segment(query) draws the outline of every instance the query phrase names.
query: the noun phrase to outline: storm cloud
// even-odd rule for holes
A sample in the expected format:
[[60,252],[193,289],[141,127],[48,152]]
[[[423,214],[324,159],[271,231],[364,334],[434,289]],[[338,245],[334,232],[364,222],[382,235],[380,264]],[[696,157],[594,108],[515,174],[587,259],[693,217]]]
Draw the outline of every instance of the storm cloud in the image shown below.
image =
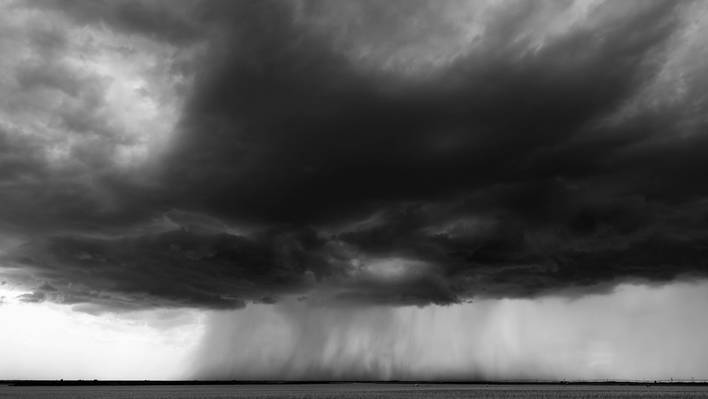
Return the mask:
[[441,305],[483,298],[525,298],[543,295],[577,296],[606,290],[627,281],[662,282],[708,274],[708,157],[706,80],[708,14],[705,3],[664,1],[475,2],[451,1],[361,1],[223,2],[3,2],[0,22],[0,54],[18,54],[0,58],[0,278],[33,291],[21,300],[60,302],[91,310],[185,306],[222,309],[243,307],[247,302],[274,303],[287,296],[316,303]]

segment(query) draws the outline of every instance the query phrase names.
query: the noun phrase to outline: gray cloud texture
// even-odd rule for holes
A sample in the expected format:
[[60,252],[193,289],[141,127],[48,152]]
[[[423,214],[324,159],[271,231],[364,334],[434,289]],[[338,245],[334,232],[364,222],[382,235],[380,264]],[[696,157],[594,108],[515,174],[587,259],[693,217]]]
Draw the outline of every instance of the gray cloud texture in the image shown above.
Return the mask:
[[0,251],[3,279],[33,290],[23,301],[49,300],[98,310],[175,306],[234,308],[251,301],[270,303],[290,295],[313,301],[377,304],[443,304],[487,297],[530,297],[543,294],[580,295],[630,280],[657,282],[706,274],[708,228],[706,109],[706,41],[708,24],[705,3],[685,1],[468,2],[450,1],[155,2],[5,2],[0,27]]

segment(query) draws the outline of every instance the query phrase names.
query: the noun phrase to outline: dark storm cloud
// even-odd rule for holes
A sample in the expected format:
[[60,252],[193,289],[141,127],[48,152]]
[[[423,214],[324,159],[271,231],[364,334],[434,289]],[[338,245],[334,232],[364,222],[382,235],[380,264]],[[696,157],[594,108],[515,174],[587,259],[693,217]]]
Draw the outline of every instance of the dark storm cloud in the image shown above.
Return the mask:
[[51,281],[53,285],[44,284],[35,292],[61,303],[91,302],[118,308],[139,308],[145,306],[199,306],[217,308],[230,308],[243,306],[244,299],[268,301],[268,295],[302,291],[310,286],[314,277],[305,273],[306,266],[318,261],[310,252],[318,248],[304,248],[289,235],[281,233],[250,239],[222,233],[179,230],[120,239],[100,239],[69,237],[60,237],[30,244],[15,250],[10,260],[34,269],[35,278]]
[[[63,2],[47,3],[71,22],[152,40],[178,48],[201,48],[188,59],[176,57],[166,70],[193,74],[175,134],[149,168],[124,171],[106,164],[117,145],[108,126],[106,139],[80,153],[90,169],[56,169],[40,156],[44,144],[0,129],[1,182],[8,188],[3,219],[28,239],[23,246],[5,251],[4,262],[57,289],[35,291],[56,302],[96,304],[110,309],[167,306],[240,307],[246,300],[270,303],[285,295],[307,294],[311,300],[407,304],[448,303],[478,297],[512,297],[600,290],[626,280],[662,281],[707,273],[705,241],[708,234],[708,202],[706,196],[705,79],[688,51],[673,51],[687,42],[685,16],[694,4],[665,1],[605,3],[588,11],[563,3],[524,3],[495,7],[463,2],[308,2],[91,3]],[[99,98],[102,86],[40,63],[16,74],[23,91],[48,86],[74,97],[93,87]],[[71,132],[101,131],[102,113],[80,113],[64,119]],[[680,97],[669,98],[675,74],[684,79]],[[470,15],[463,23],[453,17],[475,8],[492,10]],[[42,36],[41,43],[64,43],[59,34]]]
[[[605,32],[579,30],[553,43],[537,54],[509,56],[510,48],[494,48],[459,58],[438,75],[420,80],[400,78],[395,71],[370,71],[337,53],[325,37],[299,28],[283,12],[260,15],[256,22],[245,12],[237,14],[236,31],[204,73],[191,101],[186,121],[191,133],[181,139],[176,154],[181,162],[173,174],[174,183],[190,190],[200,187],[197,206],[238,218],[247,217],[297,223],[327,221],[399,201],[444,199],[494,184],[521,180],[521,185],[556,176],[582,177],[601,168],[591,153],[579,159],[565,152],[545,154],[573,139],[584,125],[614,109],[642,83],[642,76],[651,73],[645,62],[672,30],[672,4],[662,3],[627,16],[622,25]],[[514,24],[503,20],[498,28],[501,42],[513,36]],[[262,40],[242,42],[238,39],[260,35]],[[261,31],[263,25],[271,26],[266,35]],[[640,27],[644,35],[634,35]],[[591,143],[606,151],[601,143]]]

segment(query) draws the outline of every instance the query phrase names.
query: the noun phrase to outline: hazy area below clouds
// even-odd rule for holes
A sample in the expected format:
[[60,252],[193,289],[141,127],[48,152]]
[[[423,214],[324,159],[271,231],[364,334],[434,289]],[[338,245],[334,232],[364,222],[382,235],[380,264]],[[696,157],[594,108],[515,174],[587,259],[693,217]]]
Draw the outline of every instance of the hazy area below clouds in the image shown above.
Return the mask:
[[273,305],[250,305],[243,310],[218,312],[210,316],[206,333],[196,360],[195,376],[199,378],[233,379],[378,380],[476,379],[495,380],[523,379],[560,380],[649,379],[708,380],[708,345],[702,337],[708,326],[704,311],[708,298],[708,282],[702,280],[694,283],[672,284],[659,287],[623,284],[610,293],[571,300],[561,297],[545,297],[534,300],[488,300],[444,306],[406,307],[312,307],[296,301],[287,301]]

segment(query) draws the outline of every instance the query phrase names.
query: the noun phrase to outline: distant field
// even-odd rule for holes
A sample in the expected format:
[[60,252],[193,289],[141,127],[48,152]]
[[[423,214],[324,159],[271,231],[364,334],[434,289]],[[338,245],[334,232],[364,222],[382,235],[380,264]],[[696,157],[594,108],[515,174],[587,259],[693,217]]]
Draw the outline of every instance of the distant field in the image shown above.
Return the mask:
[[0,398],[27,399],[209,399],[244,398],[322,399],[329,398],[357,399],[396,398],[500,398],[667,398],[708,398],[708,386],[626,386],[578,385],[567,386],[559,385],[443,385],[439,384],[415,386],[408,384],[340,384],[308,385],[284,385],[245,385],[159,386],[99,386],[77,387],[24,387],[0,386]]

